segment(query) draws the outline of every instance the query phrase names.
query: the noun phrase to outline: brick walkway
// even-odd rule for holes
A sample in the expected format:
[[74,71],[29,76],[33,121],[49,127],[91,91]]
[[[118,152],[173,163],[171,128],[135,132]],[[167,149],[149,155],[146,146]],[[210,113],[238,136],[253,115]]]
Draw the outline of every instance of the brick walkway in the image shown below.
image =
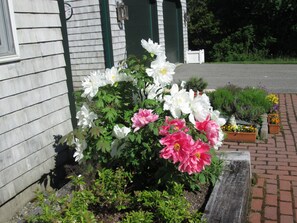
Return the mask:
[[250,208],[248,219],[250,223],[297,223],[297,137],[297,94],[279,94],[280,104],[280,112],[282,129],[280,133],[275,135],[269,135],[267,143],[263,142],[251,143],[237,143],[225,142],[222,149],[227,150],[246,150],[250,151],[251,155],[252,173],[257,176],[257,183],[252,188]]

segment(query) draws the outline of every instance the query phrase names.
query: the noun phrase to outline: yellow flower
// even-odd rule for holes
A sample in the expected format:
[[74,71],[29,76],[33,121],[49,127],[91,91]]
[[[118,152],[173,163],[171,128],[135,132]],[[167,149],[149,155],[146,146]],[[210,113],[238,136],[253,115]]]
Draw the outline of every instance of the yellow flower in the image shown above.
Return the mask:
[[279,103],[279,99],[276,94],[270,94],[266,96],[266,99],[274,104],[278,104]]

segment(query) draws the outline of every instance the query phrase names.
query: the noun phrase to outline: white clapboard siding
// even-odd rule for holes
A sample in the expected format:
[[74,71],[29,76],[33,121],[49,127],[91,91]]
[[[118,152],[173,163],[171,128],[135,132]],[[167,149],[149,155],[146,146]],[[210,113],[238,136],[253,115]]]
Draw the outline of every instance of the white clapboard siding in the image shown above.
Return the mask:
[[[20,60],[9,63],[2,63],[0,58],[0,169],[0,222],[6,222],[8,214],[18,210],[6,209],[8,203],[17,197],[23,191],[53,169],[60,163],[55,163],[55,158],[58,153],[53,146],[55,142],[54,135],[64,135],[72,130],[65,66],[64,52],[58,1],[50,0],[13,0],[13,15],[16,25],[16,37],[18,41],[20,53]],[[30,197],[22,196],[22,203],[31,200],[33,195]]]
[[70,32],[69,36],[77,34],[86,33],[98,33],[102,32],[102,28],[100,26],[96,25],[92,26],[91,28],[91,26],[87,27],[71,27],[73,28],[67,27],[68,32]]

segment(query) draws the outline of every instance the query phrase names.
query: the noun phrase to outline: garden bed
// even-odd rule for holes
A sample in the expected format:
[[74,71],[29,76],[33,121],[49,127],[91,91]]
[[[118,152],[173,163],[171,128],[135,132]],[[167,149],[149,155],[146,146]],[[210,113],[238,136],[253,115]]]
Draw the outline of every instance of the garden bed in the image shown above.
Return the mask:
[[[196,193],[190,192],[185,192],[184,195],[187,200],[191,203],[191,210],[204,210],[204,218],[206,218],[208,222],[224,222],[228,223],[237,222],[244,222],[247,213],[248,201],[248,197],[250,189],[250,177],[251,173],[250,168],[250,154],[247,152],[225,152],[221,153],[221,158],[226,161],[224,167],[222,174],[212,190],[208,185],[201,187],[201,191]],[[9,223],[17,223],[24,222],[23,218],[29,214],[37,215],[40,211],[40,208],[36,208],[33,203],[28,203],[24,209],[17,214]],[[70,193],[72,188],[70,183],[68,183],[57,192],[57,195],[62,196],[68,193]]]

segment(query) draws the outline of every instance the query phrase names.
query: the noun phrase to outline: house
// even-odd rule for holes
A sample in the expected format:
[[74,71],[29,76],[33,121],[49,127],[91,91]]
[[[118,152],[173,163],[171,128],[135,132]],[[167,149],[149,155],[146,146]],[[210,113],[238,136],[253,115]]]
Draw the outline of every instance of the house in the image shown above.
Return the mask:
[[1,0],[0,6],[0,100],[0,222],[4,222],[17,210],[35,196],[34,191],[43,185],[35,184],[43,175],[48,173],[58,165],[61,160],[56,160],[57,154],[63,153],[53,147],[55,140],[54,136],[66,134],[72,130],[71,114],[69,101],[65,58],[61,28],[60,12],[58,1],[48,0]]
[[151,39],[162,44],[165,48],[168,60],[175,63],[184,63],[188,49],[186,11],[186,0],[76,0],[0,0],[0,7],[0,27],[0,173],[0,222],[5,222],[19,209],[35,196],[34,191],[38,188],[43,188],[49,186],[46,180],[41,183],[40,179],[47,179],[47,175],[52,175],[52,170],[67,161],[67,149],[56,147],[56,141],[59,135],[65,135],[73,129],[75,116],[73,89],[80,88],[82,80],[93,70],[102,70],[117,64],[131,54],[140,55],[144,52],[140,44],[141,39]]
[[[92,0],[64,0],[72,10],[72,15],[67,21],[67,28],[72,71],[73,83],[75,89],[80,88],[82,80],[93,70],[103,70],[117,64],[131,54],[139,56],[144,53],[140,43],[141,39],[151,39],[155,42],[159,43],[165,47],[167,58],[170,62],[177,63],[184,63],[188,49],[187,22],[186,0]],[[127,17],[121,18],[119,13],[123,13]],[[127,12],[119,9],[125,9],[126,5]]]

